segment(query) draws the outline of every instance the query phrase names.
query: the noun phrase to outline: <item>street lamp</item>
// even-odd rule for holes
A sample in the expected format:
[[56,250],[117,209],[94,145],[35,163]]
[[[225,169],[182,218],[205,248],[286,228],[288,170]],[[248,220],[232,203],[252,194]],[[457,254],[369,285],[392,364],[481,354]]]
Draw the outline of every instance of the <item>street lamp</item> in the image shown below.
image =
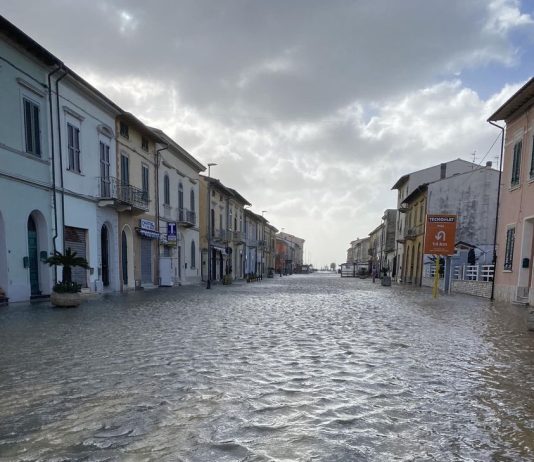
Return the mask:
[[[266,244],[265,233],[265,220],[262,220],[262,239],[263,244],[262,249],[261,271],[261,280],[263,279],[264,261],[264,257]],[[266,210],[264,210],[260,213],[262,213],[262,219],[264,218],[264,213],[269,212]]]
[[211,239],[212,228],[211,217],[211,189],[210,170],[212,166],[216,166],[216,163],[211,162],[207,164],[208,168],[207,203],[207,229],[208,237],[207,268],[207,282],[206,289],[211,289],[211,248],[212,244]]
[[208,177],[210,177],[210,170],[212,166],[216,166],[219,164],[215,163],[209,163],[207,164],[208,168]]

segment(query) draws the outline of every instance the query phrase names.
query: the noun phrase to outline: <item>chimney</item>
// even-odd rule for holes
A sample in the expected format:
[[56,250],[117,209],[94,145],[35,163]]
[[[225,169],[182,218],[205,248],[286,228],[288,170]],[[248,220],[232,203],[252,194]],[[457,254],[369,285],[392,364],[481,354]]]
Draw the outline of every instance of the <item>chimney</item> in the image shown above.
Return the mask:
[[444,179],[446,177],[447,165],[446,163],[442,163],[440,166],[440,179]]
[[486,167],[491,168],[492,166],[492,161],[487,161],[486,163]]

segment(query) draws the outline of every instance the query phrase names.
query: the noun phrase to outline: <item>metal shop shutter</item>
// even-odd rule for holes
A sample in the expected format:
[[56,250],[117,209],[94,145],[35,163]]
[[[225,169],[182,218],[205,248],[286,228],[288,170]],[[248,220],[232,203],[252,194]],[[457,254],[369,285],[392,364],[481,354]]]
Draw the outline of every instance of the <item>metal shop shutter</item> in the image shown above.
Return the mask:
[[141,280],[143,284],[152,283],[152,240],[148,239],[141,239]]
[[[65,227],[64,231],[65,241],[65,249],[70,247],[77,255],[79,257],[87,258],[87,246],[86,242],[87,230],[79,228],[69,227]],[[72,280],[80,284],[83,288],[87,288],[87,270],[80,267],[72,268]]]

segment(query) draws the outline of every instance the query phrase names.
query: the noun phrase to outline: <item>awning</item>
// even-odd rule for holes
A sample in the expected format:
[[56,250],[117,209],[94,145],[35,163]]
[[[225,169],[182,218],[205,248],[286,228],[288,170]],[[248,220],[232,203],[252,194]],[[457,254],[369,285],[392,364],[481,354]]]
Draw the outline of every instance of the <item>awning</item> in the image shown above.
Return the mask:
[[160,235],[160,233],[158,232],[145,229],[136,227],[136,231],[142,236],[151,239],[159,239]]

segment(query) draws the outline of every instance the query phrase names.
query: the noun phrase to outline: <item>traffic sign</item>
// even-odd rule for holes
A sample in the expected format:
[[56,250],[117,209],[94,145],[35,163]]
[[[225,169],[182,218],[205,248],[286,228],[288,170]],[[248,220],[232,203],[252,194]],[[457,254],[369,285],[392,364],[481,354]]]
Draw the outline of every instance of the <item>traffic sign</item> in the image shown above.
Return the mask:
[[456,229],[457,219],[457,215],[427,215],[425,237],[424,254],[445,255],[453,255],[455,252]]

